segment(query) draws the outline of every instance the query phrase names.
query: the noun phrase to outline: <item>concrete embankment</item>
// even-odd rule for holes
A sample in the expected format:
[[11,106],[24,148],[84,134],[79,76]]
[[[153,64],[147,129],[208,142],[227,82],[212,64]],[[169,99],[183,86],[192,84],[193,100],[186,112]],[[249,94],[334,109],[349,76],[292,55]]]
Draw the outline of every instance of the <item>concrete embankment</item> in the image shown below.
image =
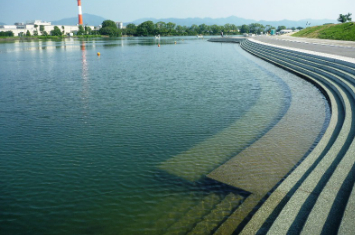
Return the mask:
[[246,37],[213,37],[215,38],[211,38],[207,41],[211,42],[215,42],[232,43],[240,43],[245,40],[246,40]]
[[241,43],[241,47],[252,54],[297,74],[319,87],[324,93],[330,103],[332,114],[328,128],[316,147],[300,164],[274,191],[256,212],[246,226],[236,229],[242,234],[334,234],[338,233],[345,234],[353,234],[353,212],[355,193],[353,189],[355,178],[355,140],[355,124],[354,120],[355,108],[355,64],[332,57],[324,57],[316,53],[306,53],[295,50],[272,46],[252,40],[248,40]]

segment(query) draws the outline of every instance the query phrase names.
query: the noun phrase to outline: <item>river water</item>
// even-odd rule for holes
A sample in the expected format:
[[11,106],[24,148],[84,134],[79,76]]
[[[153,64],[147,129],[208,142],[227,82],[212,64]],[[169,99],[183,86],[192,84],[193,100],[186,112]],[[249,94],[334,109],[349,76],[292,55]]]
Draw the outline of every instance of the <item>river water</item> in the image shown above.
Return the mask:
[[[177,210],[171,217],[173,207],[182,202],[186,208],[191,208],[212,191],[218,196],[234,190],[243,196],[239,191],[202,178],[191,182],[163,170],[159,166],[170,159],[213,138],[229,128],[256,104],[261,95],[262,86],[275,89],[275,111],[268,127],[262,126],[255,136],[241,145],[233,147],[211,166],[211,171],[259,138],[279,120],[287,110],[292,98],[288,86],[281,78],[286,73],[270,65],[260,63],[235,44],[210,43],[205,40],[192,37],[156,38],[103,39],[81,40],[7,42],[0,45],[0,234],[157,234],[166,232],[158,222],[165,224],[179,220],[186,212]],[[240,139],[246,138],[237,131],[231,134]],[[318,94],[318,102],[324,103],[323,96],[313,87]],[[192,158],[187,164],[195,164]],[[304,82],[302,86],[312,86]]]

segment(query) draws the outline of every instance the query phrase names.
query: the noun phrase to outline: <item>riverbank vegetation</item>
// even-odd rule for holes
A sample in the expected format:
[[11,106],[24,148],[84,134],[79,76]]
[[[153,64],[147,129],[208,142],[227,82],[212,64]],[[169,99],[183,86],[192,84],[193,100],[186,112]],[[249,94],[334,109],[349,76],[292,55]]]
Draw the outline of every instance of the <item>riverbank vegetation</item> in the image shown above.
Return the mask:
[[[107,36],[111,37],[132,36],[185,36],[208,35],[220,35],[222,31],[224,35],[238,35],[247,33],[256,34],[264,34],[269,33],[273,29],[279,31],[287,28],[284,26],[278,26],[277,28],[270,25],[263,25],[258,23],[254,23],[247,25],[242,25],[238,26],[233,24],[217,25],[208,25],[204,24],[198,25],[194,24],[190,26],[183,26],[170,22],[167,23],[162,21],[155,23],[152,21],[146,21],[138,25],[132,24],[128,24],[124,29],[119,29],[114,21],[110,20],[104,20],[99,30],[93,30],[87,26],[79,26],[78,31],[69,36],[79,37],[88,37]],[[43,26],[36,27],[36,29],[32,34],[28,31],[18,36],[23,37],[32,37],[42,39],[48,39],[52,37],[60,38],[61,37],[68,37],[64,32],[64,26],[55,26],[54,29],[49,32],[45,31]],[[7,31],[5,37],[13,37]],[[297,28],[294,27],[290,29],[294,30]],[[301,26],[296,29],[302,29]]]
[[298,32],[292,35],[292,36],[299,37],[316,38],[323,39],[344,40],[351,41],[355,41],[355,23],[353,22],[346,22],[348,23],[336,24],[330,24],[319,26],[309,27]]
[[0,37],[14,37],[14,33],[11,31],[3,31],[5,32],[0,32]]
[[171,22],[167,23],[161,21],[154,24],[152,21],[146,21],[137,26],[133,24],[128,24],[125,29],[122,29],[122,35],[133,36],[152,36],[156,35],[167,36],[184,36],[207,35],[220,35],[222,31],[224,35],[238,35],[246,33],[259,34],[270,33],[271,29],[276,29],[279,31],[287,28],[284,26],[279,26],[276,28],[270,25],[263,26],[262,24],[254,23],[246,25],[237,26],[233,24],[217,25],[208,25],[204,24],[198,25],[195,24],[189,27],[185,26],[181,26]]

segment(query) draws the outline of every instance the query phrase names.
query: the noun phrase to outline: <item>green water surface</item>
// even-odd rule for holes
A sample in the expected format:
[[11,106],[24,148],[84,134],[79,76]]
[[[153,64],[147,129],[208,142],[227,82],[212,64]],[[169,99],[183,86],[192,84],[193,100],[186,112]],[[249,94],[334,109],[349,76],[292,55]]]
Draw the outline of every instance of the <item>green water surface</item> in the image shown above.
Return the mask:
[[1,43],[0,49],[0,234],[142,234],[145,230],[157,235],[160,224],[154,224],[180,202],[188,208],[214,190],[218,195],[223,189],[205,182],[193,184],[160,171],[157,166],[172,157],[195,146],[219,133],[240,118],[257,102],[260,94],[260,83],[277,84],[284,93],[287,106],[287,87],[280,86],[280,78],[256,65],[237,44],[226,44],[212,43],[194,37],[162,38],[159,42],[153,38],[103,39],[94,39],[87,41],[68,39],[61,41],[36,41]]

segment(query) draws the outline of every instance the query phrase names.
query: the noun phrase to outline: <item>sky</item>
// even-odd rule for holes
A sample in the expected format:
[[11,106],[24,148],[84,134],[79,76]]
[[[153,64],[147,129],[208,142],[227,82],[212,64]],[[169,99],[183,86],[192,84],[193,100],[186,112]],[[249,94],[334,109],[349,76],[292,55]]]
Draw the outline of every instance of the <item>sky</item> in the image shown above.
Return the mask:
[[[278,20],[327,19],[337,19],[340,14],[352,13],[355,20],[355,7],[354,0],[217,0],[121,0],[82,0],[82,8],[83,12],[100,16],[110,20],[128,22],[143,18],[179,18],[200,17],[223,18],[231,16],[235,16],[248,19],[273,21]],[[52,21],[67,18],[76,17],[78,13],[77,0],[0,0],[0,22],[8,24],[13,24],[16,22],[24,22],[30,20],[35,20]]]

